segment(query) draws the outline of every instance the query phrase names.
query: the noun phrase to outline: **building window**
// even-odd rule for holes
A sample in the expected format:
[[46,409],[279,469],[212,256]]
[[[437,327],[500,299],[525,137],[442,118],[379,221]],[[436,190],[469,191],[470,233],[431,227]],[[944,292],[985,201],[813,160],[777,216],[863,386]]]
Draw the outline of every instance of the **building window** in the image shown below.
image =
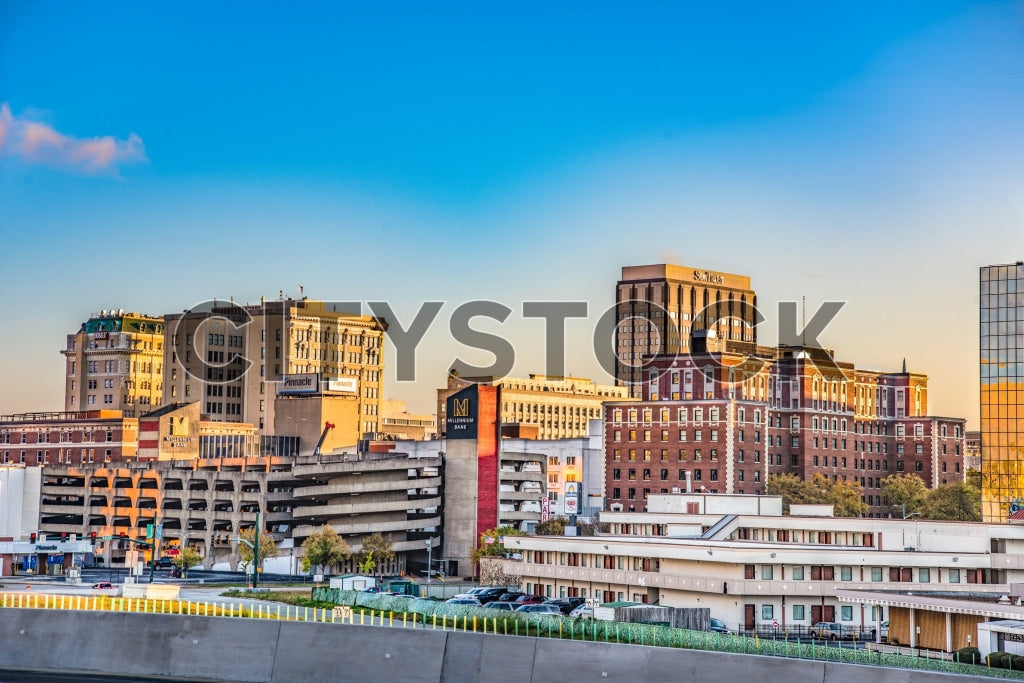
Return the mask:
[[791,578],[794,580],[804,580],[804,566],[793,566],[791,570]]
[[840,581],[852,581],[852,568],[847,566],[848,567],[840,567]]
[[793,620],[797,621],[801,621],[805,619],[805,605],[793,605],[792,610]]
[[761,570],[761,580],[773,580],[773,565],[762,565]]
[[960,583],[960,569],[949,569],[947,573],[948,577],[948,581],[951,583]]
[[842,605],[841,608],[841,621],[853,621],[853,605]]
[[871,582],[882,582],[883,578],[882,568],[878,567],[871,567]]
[[919,582],[924,583],[930,582],[930,568],[919,568],[918,572],[919,578]]
[[762,605],[762,620],[769,621],[773,619],[774,610],[773,605]]

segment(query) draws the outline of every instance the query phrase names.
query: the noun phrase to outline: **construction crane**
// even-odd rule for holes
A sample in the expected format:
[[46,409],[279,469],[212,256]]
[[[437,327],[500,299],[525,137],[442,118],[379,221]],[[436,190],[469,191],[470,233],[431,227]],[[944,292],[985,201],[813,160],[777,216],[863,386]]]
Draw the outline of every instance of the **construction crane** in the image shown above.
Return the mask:
[[314,450],[313,454],[319,456],[321,453],[321,448],[325,440],[327,435],[330,430],[335,428],[335,425],[329,422],[325,422],[323,431],[318,441]]

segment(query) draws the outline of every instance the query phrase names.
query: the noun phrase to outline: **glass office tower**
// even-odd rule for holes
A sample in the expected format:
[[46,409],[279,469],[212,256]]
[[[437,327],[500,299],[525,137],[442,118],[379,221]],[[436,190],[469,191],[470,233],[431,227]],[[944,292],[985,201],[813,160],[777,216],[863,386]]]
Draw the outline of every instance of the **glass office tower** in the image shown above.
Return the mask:
[[982,266],[980,273],[980,383],[982,488],[982,515],[985,522],[1004,522],[1009,515],[1024,508],[1024,261],[1011,265]]

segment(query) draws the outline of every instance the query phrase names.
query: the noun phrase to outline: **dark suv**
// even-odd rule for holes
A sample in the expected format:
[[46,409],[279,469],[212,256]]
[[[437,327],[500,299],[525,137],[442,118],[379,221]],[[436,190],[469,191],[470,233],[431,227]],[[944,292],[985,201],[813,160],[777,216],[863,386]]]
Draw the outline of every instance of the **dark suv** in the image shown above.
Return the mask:
[[489,588],[473,595],[479,600],[481,604],[485,605],[490,602],[498,601],[508,590],[504,588]]
[[553,598],[546,600],[544,604],[552,604],[559,608],[562,614],[567,615],[580,605],[585,603],[585,599],[578,597],[569,597],[565,598]]

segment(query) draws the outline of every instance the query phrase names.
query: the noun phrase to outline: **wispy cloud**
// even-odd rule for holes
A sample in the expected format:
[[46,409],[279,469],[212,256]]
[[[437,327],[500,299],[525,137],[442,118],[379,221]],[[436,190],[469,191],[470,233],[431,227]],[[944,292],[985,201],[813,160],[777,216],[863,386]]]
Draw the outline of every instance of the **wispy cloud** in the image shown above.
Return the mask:
[[116,170],[123,164],[148,162],[141,137],[133,133],[126,139],[119,140],[111,136],[79,138],[61,133],[48,124],[31,119],[24,115],[14,116],[7,102],[0,105],[0,158],[17,159],[25,163],[46,165],[87,174],[93,174]]

